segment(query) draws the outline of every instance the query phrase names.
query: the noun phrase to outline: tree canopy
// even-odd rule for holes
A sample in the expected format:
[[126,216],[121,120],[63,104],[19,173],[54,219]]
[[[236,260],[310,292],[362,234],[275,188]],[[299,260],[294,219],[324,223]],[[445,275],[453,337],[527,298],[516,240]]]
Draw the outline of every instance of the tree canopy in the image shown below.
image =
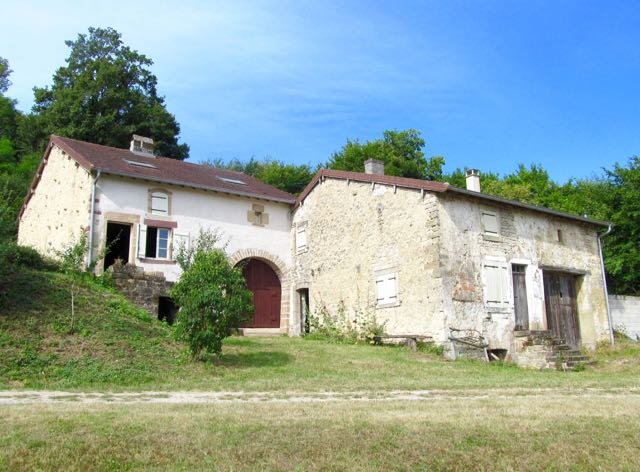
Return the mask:
[[186,159],[190,153],[187,144],[178,144],[179,126],[174,116],[165,109],[164,98],[157,94],[157,78],[150,70],[153,60],[123,44],[120,33],[111,28],[89,28],[88,35],[79,34],[77,40],[64,42],[71,49],[65,64],[54,73],[52,87],[34,88],[35,102],[33,112],[40,116],[45,135],[52,133],[96,143],[123,148],[128,147],[133,133],[154,138],[155,154],[177,159]]
[[385,174],[389,175],[432,180],[441,180],[443,173],[442,168],[445,162],[443,156],[436,156],[426,159],[423,150],[426,141],[421,137],[420,132],[414,129],[408,129],[403,131],[388,130],[383,133],[383,138],[362,143],[357,140],[348,140],[341,150],[333,154],[325,166],[331,169],[364,172],[364,162],[369,159],[376,159],[382,161],[385,165]]

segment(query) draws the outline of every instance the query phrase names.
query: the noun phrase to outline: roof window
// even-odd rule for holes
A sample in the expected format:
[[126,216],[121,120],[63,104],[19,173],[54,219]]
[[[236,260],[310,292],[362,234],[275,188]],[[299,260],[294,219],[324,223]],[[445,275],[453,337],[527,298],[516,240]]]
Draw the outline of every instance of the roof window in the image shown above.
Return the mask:
[[151,168],[155,169],[157,168],[156,166],[152,164],[129,160],[127,159],[122,159],[128,164],[134,166],[142,167],[147,168]]
[[217,177],[218,179],[223,181],[227,183],[234,184],[243,185],[247,185],[247,183],[243,181],[236,179],[218,176]]

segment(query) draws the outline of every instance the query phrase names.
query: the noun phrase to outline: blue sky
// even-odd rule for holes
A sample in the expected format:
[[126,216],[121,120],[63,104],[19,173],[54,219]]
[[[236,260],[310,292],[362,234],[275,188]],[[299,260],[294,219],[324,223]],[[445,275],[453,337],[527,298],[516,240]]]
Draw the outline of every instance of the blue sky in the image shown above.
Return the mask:
[[426,155],[444,155],[447,171],[467,166],[504,174],[514,171],[518,163],[541,163],[557,181],[590,176],[640,153],[640,1],[455,1],[255,1],[138,1],[134,2],[8,1],[0,19],[0,55],[11,62],[13,84],[7,94],[17,100],[22,111],[32,106],[32,87],[50,85],[55,69],[64,64],[69,51],[64,42],[86,32],[89,26],[113,27],[121,33],[124,43],[153,59],[160,92],[182,128],[181,138],[191,146],[191,161],[269,156],[287,162],[318,164],[325,161],[349,139],[378,139],[386,129],[417,128],[427,142]]

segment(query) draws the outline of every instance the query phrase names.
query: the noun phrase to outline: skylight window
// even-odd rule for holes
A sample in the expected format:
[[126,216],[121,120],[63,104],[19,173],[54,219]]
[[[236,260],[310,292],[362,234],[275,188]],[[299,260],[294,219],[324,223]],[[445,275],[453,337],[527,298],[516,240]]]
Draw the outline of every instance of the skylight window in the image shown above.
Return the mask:
[[139,167],[150,168],[156,169],[157,167],[156,166],[152,164],[135,161],[124,159],[123,158],[124,162],[125,162],[130,165]]
[[247,185],[247,183],[243,181],[236,179],[231,178],[223,177],[218,176],[217,178],[227,183],[242,185]]

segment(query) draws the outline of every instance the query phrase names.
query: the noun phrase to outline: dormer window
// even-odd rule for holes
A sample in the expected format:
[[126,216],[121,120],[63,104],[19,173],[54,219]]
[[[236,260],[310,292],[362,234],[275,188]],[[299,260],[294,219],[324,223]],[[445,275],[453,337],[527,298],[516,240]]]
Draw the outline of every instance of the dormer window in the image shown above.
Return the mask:
[[165,190],[159,189],[153,189],[149,191],[149,213],[153,215],[162,216],[168,216],[171,214],[170,210],[171,206],[170,203],[171,193]]

